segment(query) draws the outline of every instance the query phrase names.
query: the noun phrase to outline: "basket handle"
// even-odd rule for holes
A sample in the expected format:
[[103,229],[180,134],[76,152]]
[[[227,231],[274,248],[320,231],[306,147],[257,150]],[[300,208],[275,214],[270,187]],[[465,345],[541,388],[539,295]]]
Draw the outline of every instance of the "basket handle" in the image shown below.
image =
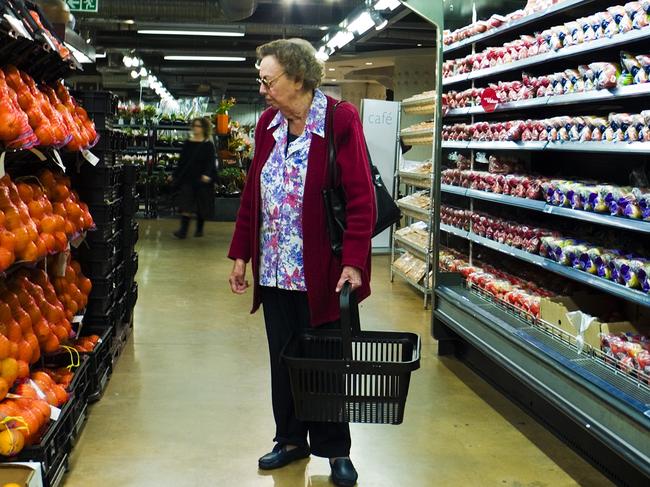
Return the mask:
[[360,323],[358,305],[356,295],[352,292],[350,283],[346,281],[340,294],[340,318],[342,341],[342,345],[343,359],[352,360],[352,338],[360,333]]

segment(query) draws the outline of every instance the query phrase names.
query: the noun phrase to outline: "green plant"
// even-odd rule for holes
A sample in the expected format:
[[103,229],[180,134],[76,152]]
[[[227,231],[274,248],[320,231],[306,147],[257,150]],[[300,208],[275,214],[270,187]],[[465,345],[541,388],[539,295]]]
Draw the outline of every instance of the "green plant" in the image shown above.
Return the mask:
[[236,104],[236,99],[232,97],[230,98],[223,98],[220,102],[216,112],[218,114],[227,114],[230,109]]
[[217,174],[217,184],[224,189],[226,194],[234,194],[239,193],[243,190],[246,176],[243,170],[237,167],[230,167],[219,170]]

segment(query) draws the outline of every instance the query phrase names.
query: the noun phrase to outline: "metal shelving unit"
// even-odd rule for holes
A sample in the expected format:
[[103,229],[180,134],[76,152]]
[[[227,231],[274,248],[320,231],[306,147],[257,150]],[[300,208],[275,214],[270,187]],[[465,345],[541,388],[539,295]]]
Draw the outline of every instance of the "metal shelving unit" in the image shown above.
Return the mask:
[[[650,388],[634,379],[629,374],[577,349],[574,344],[563,342],[467,288],[461,275],[441,273],[438,268],[438,247],[433,254],[434,279],[432,333],[437,340],[439,355],[455,354],[520,404],[617,482],[626,485],[647,485],[650,475]],[[475,169],[475,150],[495,152],[521,153],[528,162],[546,159],[565,161],[557,165],[568,176],[582,160],[590,161],[590,178],[596,178],[609,153],[618,167],[639,167],[628,160],[648,162],[650,143],[571,143],[464,141],[439,141],[434,146],[434,181],[432,190],[434,214],[439,214],[440,206],[447,198],[464,199],[471,210],[478,204],[513,208],[547,218],[578,220],[628,233],[640,240],[649,232],[650,223],[548,205],[543,202],[440,184],[443,153],[456,150],[468,152],[471,169]],[[461,83],[466,87],[486,86],[504,73],[511,80],[524,68],[534,68],[536,73],[552,72],[574,67],[594,52],[596,60],[602,60],[602,53],[618,51],[650,39],[650,29],[646,28],[510,63],[441,80],[443,87]],[[431,232],[439,243],[441,231],[453,242],[461,244],[465,239],[471,263],[475,252],[489,247],[507,260],[523,261],[642,307],[650,307],[650,295],[480,236],[468,231],[442,224],[435,218]],[[481,51],[485,46],[497,46],[515,39],[521,34],[532,34],[571,18],[584,17],[605,9],[614,3],[586,0],[566,0],[546,10],[449,46],[438,48],[440,69],[445,58],[450,59]],[[550,97],[503,104],[488,116],[490,121],[507,120],[507,113],[517,111],[517,118],[536,118],[534,111],[540,109],[560,115],[571,113],[573,106],[589,103],[595,112],[607,114],[615,105],[632,100],[650,101],[650,84]],[[443,14],[433,2],[405,0],[406,4],[417,4],[417,11],[441,28]],[[481,106],[451,110],[444,116],[472,122],[486,114]]]

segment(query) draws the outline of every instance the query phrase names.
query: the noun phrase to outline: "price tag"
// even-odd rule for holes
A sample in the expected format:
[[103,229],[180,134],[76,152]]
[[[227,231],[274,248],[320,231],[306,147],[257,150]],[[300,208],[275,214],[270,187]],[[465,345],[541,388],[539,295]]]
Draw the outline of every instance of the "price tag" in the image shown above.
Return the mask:
[[82,150],[82,155],[91,165],[96,166],[99,161],[99,158],[93,154],[88,150]]
[[4,13],[4,17],[11,26],[12,28],[17,34],[30,40],[33,40],[32,36],[29,33],[22,22],[15,17],[9,14]]
[[5,170],[5,160],[6,152],[3,151],[0,155],[0,178],[4,177],[6,173]]
[[56,277],[65,277],[65,270],[66,270],[69,253],[69,248],[64,252],[60,253],[55,256],[54,263],[53,272]]
[[553,207],[548,205],[547,204],[544,208],[544,213],[551,214],[553,211]]
[[29,150],[39,159],[39,160],[43,162],[47,160],[47,158],[40,150],[33,148]]
[[75,324],[80,323],[83,321],[84,315],[75,315],[72,320],[72,324]]
[[57,421],[59,418],[61,414],[61,409],[58,408],[53,406],[50,406],[50,419],[53,421]]
[[59,153],[57,149],[53,149],[53,151],[54,159],[57,165],[62,169],[64,173],[66,172],[66,168]]

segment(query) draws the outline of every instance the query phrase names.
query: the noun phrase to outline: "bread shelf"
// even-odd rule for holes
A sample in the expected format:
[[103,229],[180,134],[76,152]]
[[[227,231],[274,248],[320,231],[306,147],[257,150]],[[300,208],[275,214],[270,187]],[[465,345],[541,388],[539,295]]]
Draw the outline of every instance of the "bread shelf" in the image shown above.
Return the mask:
[[593,153],[627,153],[646,154],[650,153],[650,143],[646,142],[634,142],[630,143],[622,142],[542,142],[535,141],[525,142],[503,141],[443,141],[441,145],[443,149],[455,149],[466,150],[471,149],[482,150],[535,151],[559,151]]

